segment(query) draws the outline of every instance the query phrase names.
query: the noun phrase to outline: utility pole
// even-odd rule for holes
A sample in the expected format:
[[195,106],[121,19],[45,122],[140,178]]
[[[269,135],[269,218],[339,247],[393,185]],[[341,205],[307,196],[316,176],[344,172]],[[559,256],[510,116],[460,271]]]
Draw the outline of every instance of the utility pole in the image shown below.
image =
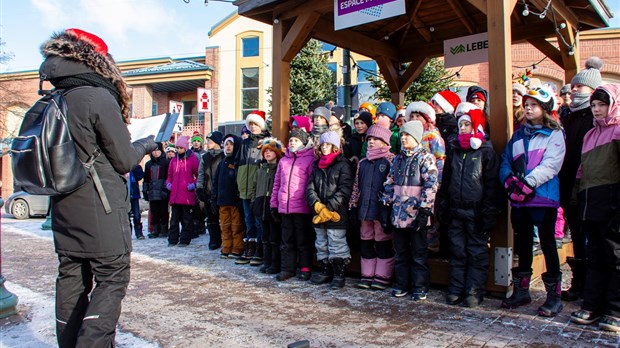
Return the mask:
[[344,90],[344,103],[345,115],[344,122],[349,124],[351,115],[351,72],[350,55],[350,51],[346,49],[343,49],[343,58],[342,67]]

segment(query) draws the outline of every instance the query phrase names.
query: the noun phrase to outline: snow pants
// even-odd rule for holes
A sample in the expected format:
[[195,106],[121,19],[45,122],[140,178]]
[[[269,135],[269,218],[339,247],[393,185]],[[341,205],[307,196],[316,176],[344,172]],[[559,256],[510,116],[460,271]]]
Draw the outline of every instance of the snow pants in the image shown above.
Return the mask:
[[361,247],[360,251],[361,255],[361,272],[362,280],[373,281],[389,284],[393,275],[394,267],[394,253],[392,241],[392,234],[387,234],[378,220],[367,221],[363,220],[361,223],[360,235],[361,239]]

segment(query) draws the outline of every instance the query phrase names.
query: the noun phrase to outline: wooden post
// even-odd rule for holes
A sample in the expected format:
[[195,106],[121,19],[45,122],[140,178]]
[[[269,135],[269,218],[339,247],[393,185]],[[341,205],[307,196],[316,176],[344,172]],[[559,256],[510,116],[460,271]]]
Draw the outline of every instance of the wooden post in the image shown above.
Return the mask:
[[[501,153],[511,136],[512,132],[512,106],[511,75],[512,69],[511,46],[511,35],[510,16],[516,1],[487,1],[487,24],[489,47],[489,76],[494,77],[490,79],[489,101],[490,123],[493,145],[497,153]],[[494,288],[500,291],[505,291],[510,278],[498,280],[498,276],[507,274],[512,266],[512,257],[505,257],[500,260],[499,254],[507,253],[507,255],[512,255],[509,251],[514,244],[512,231],[508,217],[508,208],[507,205],[498,218],[498,224],[495,232],[491,237],[491,258],[493,266],[490,270],[493,275],[490,288]]]
[[290,112],[290,63],[282,59],[282,45],[285,35],[282,21],[273,24],[273,41],[272,84],[272,131],[274,136],[284,142],[287,140],[288,132],[288,120]]
[[[563,67],[565,71],[565,83],[570,83],[572,79],[577,73],[579,70],[580,58],[579,51],[573,29],[572,25],[566,22],[566,28],[562,29],[558,35],[557,34],[559,49],[560,47],[561,57],[563,63]],[[573,45],[572,55],[569,53],[570,49],[564,43],[562,40],[563,38],[569,45]]]

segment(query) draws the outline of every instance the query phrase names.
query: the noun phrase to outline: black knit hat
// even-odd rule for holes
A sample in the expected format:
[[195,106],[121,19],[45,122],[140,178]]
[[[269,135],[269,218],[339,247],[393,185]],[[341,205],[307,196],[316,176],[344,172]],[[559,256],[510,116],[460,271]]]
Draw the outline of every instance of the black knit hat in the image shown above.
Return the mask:
[[602,102],[606,104],[606,105],[610,105],[611,104],[611,100],[610,96],[605,90],[598,88],[591,94],[590,101],[597,100]]
[[354,119],[354,120],[358,120],[358,119],[362,121],[366,124],[369,129],[372,125],[373,118],[371,113],[366,111],[361,111]]
[[304,145],[307,145],[308,141],[308,135],[304,130],[300,129],[293,129],[289,134],[289,138],[293,138],[292,137],[299,139]]

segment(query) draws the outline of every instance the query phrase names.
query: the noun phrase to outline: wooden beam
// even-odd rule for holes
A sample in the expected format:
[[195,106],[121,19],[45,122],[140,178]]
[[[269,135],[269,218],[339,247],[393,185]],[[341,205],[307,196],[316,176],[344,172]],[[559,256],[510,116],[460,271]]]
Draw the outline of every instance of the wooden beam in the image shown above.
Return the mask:
[[372,58],[380,56],[384,56],[398,62],[399,52],[399,48],[390,45],[384,41],[375,40],[364,35],[351,30],[346,29],[337,31],[333,30],[334,26],[333,22],[321,18],[316,24],[312,33],[312,36],[322,41],[341,47],[348,47],[350,50]]
[[[561,65],[565,72],[565,82],[571,81],[572,79],[579,70],[579,64],[580,60],[579,55],[579,51],[576,40],[578,40],[574,34],[574,29],[568,22],[566,28],[561,30],[557,36],[563,64]],[[572,54],[569,54],[570,48],[565,45],[562,39],[568,43],[568,44],[573,46]]]
[[487,13],[487,0],[467,0],[469,3],[475,7],[481,12],[485,14]]
[[572,11],[579,17],[580,23],[589,25],[595,28],[600,28],[605,26],[602,20],[594,12],[586,10],[585,10],[576,9]]
[[[489,76],[491,76],[489,90],[489,95],[493,96],[489,101],[490,118],[489,122],[493,138],[493,145],[496,153],[502,153],[504,148],[512,134],[512,121],[511,84],[512,65],[511,48],[511,29],[510,16],[514,8],[506,1],[487,1],[487,26],[489,50],[488,58],[489,62]],[[491,235],[492,256],[491,260],[495,260],[495,248],[508,249],[514,245],[512,230],[509,224],[507,204],[499,215],[497,228]],[[503,267],[502,271],[507,272],[512,265],[512,259],[498,266],[491,266],[490,270],[494,272],[495,267]]]
[[[579,27],[579,18],[561,1],[556,0],[552,0],[551,6],[555,13],[558,23],[563,20],[575,27]],[[530,0],[533,5],[535,6],[538,11],[543,11],[549,0]],[[554,21],[552,14],[549,11],[551,11],[551,7],[549,10],[546,16],[547,19],[552,22]],[[557,17],[562,17],[558,19]]]
[[545,39],[540,37],[532,38],[526,40],[555,63],[562,68],[564,66],[560,50],[555,46],[549,42]]
[[412,22],[415,28],[418,32],[424,39],[427,43],[432,41],[432,35],[430,31],[427,27],[425,23],[424,23],[416,16],[412,18]]
[[274,135],[285,143],[288,135],[288,120],[290,113],[290,63],[282,60],[282,42],[284,39],[284,33],[283,22],[279,22],[278,24],[274,24],[272,33],[273,37],[272,79],[272,130]]
[[417,77],[419,76],[423,69],[431,58],[424,56],[420,55],[415,57],[402,75],[399,79],[400,92],[405,92]]
[[291,62],[295,56],[303,47],[307,43],[310,38],[310,34],[316,23],[320,17],[320,14],[316,12],[307,12],[297,17],[297,18],[291,28],[286,35],[282,43],[282,61]]
[[386,57],[380,56],[375,59],[379,68],[380,72],[389,88],[392,93],[399,92],[400,88],[399,83],[399,71],[396,65],[397,63],[393,61]]
[[455,13],[456,13],[460,20],[466,28],[468,30],[469,34],[473,34],[477,32],[477,30],[472,22],[469,17],[469,16],[462,6],[459,1],[455,0],[447,0],[449,4]]
[[274,14],[281,20],[286,20],[294,18],[304,13],[313,11],[321,13],[328,12],[333,9],[333,0],[318,0],[308,1],[305,0],[296,2],[293,3],[289,2],[285,2],[281,5],[274,7]]
[[407,46],[403,46],[400,51],[400,55],[398,60],[404,62],[410,61],[414,59],[414,57],[420,56],[424,56],[430,58],[438,57],[443,55],[443,42],[433,42],[426,44],[421,44],[418,46],[409,45]]

